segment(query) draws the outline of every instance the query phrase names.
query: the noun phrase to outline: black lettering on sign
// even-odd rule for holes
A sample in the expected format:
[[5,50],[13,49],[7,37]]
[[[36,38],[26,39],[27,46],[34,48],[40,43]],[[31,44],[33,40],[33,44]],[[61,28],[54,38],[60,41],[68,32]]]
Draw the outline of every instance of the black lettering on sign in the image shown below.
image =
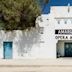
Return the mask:
[[55,29],[55,34],[64,34],[68,35],[72,34],[72,29],[57,29],[56,31]]

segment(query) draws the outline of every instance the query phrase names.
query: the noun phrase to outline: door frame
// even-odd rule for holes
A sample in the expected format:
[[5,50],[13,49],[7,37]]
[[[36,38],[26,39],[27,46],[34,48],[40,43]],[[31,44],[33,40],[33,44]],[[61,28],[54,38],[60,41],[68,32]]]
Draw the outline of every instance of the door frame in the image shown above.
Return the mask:
[[5,57],[5,49],[4,44],[7,43],[11,43],[12,45],[12,49],[11,47],[12,53],[12,55],[11,60],[13,57],[13,42],[11,41],[4,41],[3,44],[3,59],[7,59]]

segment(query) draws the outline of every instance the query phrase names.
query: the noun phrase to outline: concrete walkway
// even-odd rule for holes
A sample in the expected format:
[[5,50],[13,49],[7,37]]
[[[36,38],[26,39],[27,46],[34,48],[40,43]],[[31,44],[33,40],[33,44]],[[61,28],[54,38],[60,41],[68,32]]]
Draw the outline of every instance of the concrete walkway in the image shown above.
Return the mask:
[[17,60],[0,60],[0,72],[72,72],[72,58],[60,58],[58,59],[31,59]]

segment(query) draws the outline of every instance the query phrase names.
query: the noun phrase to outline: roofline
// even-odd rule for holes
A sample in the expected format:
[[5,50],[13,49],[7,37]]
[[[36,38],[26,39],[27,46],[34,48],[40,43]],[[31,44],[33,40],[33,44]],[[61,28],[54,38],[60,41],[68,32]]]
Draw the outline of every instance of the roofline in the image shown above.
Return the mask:
[[52,7],[72,7],[72,6],[49,6]]

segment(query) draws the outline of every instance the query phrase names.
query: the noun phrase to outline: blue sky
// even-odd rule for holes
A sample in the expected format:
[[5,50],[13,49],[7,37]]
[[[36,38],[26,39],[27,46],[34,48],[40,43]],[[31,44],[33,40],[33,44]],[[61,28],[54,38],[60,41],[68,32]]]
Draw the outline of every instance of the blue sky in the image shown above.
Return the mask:
[[[45,7],[42,12],[44,14],[46,14],[50,12],[50,6],[67,6],[69,2],[71,6],[72,4],[72,0],[50,0],[49,2]],[[43,5],[43,7],[44,7],[44,6]]]

